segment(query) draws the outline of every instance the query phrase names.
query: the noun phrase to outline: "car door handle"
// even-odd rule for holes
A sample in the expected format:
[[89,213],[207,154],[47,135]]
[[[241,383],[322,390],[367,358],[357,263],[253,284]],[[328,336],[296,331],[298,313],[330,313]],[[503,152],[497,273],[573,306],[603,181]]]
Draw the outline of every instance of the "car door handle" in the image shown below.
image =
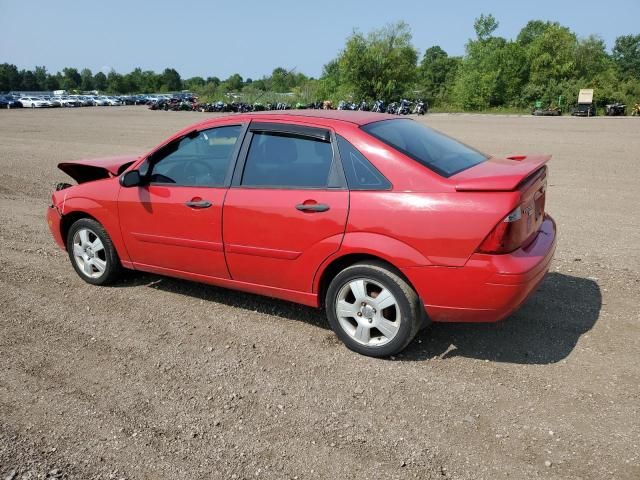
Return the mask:
[[192,200],[185,202],[185,205],[191,208],[200,209],[204,208],[208,208],[212,206],[211,202],[207,200]]
[[315,203],[311,204],[300,204],[296,205],[296,209],[300,211],[309,212],[324,212],[329,210],[330,209],[329,205],[323,204],[318,204]]

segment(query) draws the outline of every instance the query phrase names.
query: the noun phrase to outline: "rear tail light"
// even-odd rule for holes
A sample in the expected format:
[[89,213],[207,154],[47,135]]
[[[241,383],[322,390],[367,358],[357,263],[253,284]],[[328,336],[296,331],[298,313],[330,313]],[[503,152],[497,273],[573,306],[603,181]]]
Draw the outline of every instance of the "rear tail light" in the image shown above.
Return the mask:
[[513,210],[500,222],[493,229],[477,249],[478,252],[485,253],[498,254],[509,253],[519,248],[522,244],[523,240],[522,235],[523,229],[522,208],[519,206]]

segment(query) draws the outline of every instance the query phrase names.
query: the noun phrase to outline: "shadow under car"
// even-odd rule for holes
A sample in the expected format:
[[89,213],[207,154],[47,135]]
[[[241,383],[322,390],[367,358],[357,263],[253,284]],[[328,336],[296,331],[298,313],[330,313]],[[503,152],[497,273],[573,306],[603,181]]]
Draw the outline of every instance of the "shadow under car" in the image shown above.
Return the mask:
[[[445,359],[459,356],[478,359],[523,364],[547,364],[557,362],[567,357],[575,347],[580,337],[591,329],[597,321],[602,305],[602,297],[599,285],[593,280],[553,272],[548,274],[537,290],[519,310],[503,321],[496,323],[435,323],[419,333],[405,351],[397,356],[397,360],[418,361],[438,357]],[[121,287],[146,285],[153,288],[261,313],[309,323],[322,328],[330,329],[322,310],[271,298],[172,278],[143,273],[133,272],[114,286]]]

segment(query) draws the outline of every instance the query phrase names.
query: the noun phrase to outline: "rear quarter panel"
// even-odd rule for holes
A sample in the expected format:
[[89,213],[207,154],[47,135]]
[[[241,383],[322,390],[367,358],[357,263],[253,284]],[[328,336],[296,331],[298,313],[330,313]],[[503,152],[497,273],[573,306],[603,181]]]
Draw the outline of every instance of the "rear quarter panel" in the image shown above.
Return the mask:
[[[383,252],[395,260],[394,265],[399,267],[428,265],[463,266],[489,232],[512,209],[516,206],[519,198],[519,192],[456,192],[454,182],[440,176],[429,169],[371,136],[355,125],[342,125],[335,129],[364,154],[392,184],[392,191],[350,191],[350,208],[344,246],[349,245],[350,235],[356,232],[365,232],[394,239],[397,245],[403,244],[420,255],[408,256],[405,247]],[[359,246],[371,252],[370,241]],[[358,242],[352,241],[350,247],[355,250]]]
[[401,251],[392,252],[391,256],[397,259],[396,267],[427,265],[463,266],[492,228],[502,219],[519,197],[517,192],[492,192],[473,193],[451,192],[447,193],[409,192],[352,191],[350,198],[350,211],[346,232],[346,236],[356,232],[367,232],[392,238],[418,252],[421,256],[408,257]]

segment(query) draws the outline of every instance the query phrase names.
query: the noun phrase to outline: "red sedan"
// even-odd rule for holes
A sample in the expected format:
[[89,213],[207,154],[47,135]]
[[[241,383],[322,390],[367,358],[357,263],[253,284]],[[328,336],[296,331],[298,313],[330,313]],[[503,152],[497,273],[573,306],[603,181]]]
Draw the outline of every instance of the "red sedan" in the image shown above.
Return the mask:
[[145,155],[61,163],[59,167],[79,183],[59,185],[48,211],[48,224],[57,243],[68,252],[73,267],[82,279],[97,286],[115,281],[123,267],[192,280],[325,308],[333,330],[349,348],[365,355],[388,356],[405,349],[420,328],[431,322],[496,322],[517,309],[540,283],[549,267],[556,244],[555,222],[544,212],[548,156],[524,155],[495,159],[410,119],[375,113],[338,111],[291,111],[230,115],[204,121],[181,131]]

